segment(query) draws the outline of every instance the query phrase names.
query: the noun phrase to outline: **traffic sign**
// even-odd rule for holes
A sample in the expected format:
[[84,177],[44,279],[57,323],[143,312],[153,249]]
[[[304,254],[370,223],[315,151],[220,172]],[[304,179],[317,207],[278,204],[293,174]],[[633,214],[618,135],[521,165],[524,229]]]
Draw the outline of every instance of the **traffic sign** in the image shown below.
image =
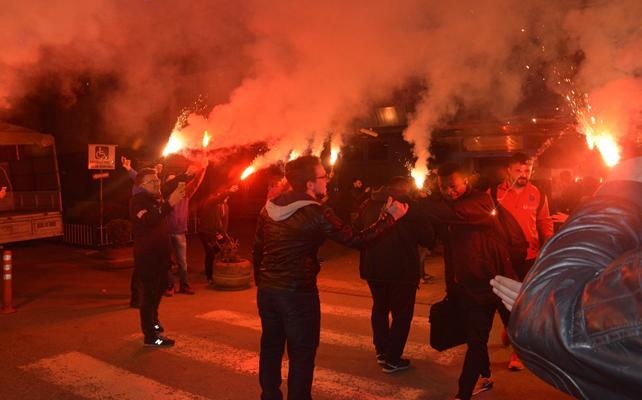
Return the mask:
[[88,169],[109,170],[115,170],[115,149],[116,145],[98,144],[88,144]]
[[109,177],[109,172],[102,172],[100,173],[96,173],[92,174],[92,178],[95,180],[97,180],[107,178]]

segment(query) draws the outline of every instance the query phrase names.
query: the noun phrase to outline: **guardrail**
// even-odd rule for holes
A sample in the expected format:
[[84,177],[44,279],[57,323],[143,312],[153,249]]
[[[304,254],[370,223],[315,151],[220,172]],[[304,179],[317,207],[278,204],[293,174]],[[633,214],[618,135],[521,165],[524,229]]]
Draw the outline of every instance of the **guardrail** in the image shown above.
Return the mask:
[[[94,247],[107,246],[113,244],[113,242],[109,236],[108,232],[105,232],[104,237],[104,243],[100,243],[100,225],[88,224],[63,223],[63,242],[68,244],[86,247]],[[192,234],[197,232],[198,224],[198,219],[195,215],[191,215],[188,222],[188,234]],[[133,240],[132,236],[129,241]]]

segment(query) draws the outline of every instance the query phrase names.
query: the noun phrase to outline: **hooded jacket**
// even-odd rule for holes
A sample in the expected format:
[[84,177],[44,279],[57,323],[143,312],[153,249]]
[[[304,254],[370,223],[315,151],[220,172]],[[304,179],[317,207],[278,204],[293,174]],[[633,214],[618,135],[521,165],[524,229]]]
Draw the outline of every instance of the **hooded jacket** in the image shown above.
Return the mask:
[[543,380],[574,397],[582,399],[642,399],[642,183],[631,181],[612,181],[604,184],[593,197],[580,206],[542,249],[536,263],[527,275],[511,314],[509,333],[514,348],[526,366]]
[[356,228],[368,226],[377,220],[389,195],[396,200],[407,203],[409,208],[406,214],[395,226],[361,248],[360,257],[360,274],[361,278],[369,281],[418,285],[420,277],[420,260],[418,250],[419,245],[430,249],[434,244],[435,236],[431,221],[420,213],[417,203],[405,194],[395,192],[386,186],[380,190],[372,193],[371,197],[362,204],[355,224]]
[[374,224],[359,232],[354,232],[350,226],[345,224],[335,216],[331,209],[322,205],[305,193],[290,191],[268,201],[259,215],[253,250],[255,281],[259,288],[291,292],[317,292],[316,280],[320,267],[317,257],[318,249],[327,238],[350,247],[357,247],[379,235],[394,224],[393,216],[383,212]]

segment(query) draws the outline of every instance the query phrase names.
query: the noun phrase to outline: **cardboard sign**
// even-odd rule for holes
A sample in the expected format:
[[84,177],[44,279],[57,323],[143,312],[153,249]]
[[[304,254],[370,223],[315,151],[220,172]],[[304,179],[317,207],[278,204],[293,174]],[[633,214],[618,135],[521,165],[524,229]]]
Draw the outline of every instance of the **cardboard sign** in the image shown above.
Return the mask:
[[115,151],[116,145],[98,144],[88,144],[88,169],[111,170],[115,170]]

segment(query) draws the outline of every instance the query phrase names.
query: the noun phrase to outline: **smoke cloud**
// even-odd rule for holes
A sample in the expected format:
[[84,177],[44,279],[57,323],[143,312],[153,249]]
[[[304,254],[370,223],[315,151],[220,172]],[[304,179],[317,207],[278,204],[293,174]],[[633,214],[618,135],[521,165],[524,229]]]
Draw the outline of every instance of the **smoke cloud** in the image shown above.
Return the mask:
[[[538,78],[564,96],[568,88],[557,83],[571,77],[576,93],[588,93],[596,113],[613,98],[627,99],[613,118],[627,123],[612,122],[616,127],[628,126],[640,109],[641,35],[642,5],[636,0],[600,2],[569,0],[559,2],[502,0],[445,2],[420,0],[328,1],[323,2],[247,0],[237,2],[204,0],[150,0],[146,1],[94,0],[83,2],[56,0],[44,1],[8,2],[0,18],[0,107],[15,108],[16,100],[33,91],[37,76],[56,76],[62,93],[72,101],[80,74],[102,74],[116,77],[115,89],[104,98],[102,122],[105,130],[119,133],[126,143],[140,136],[157,136],[166,141],[169,132],[148,132],[151,121],[161,113],[175,114],[203,94],[212,108],[191,114],[177,132],[193,146],[198,146],[206,129],[212,136],[209,149],[232,148],[263,142],[269,150],[258,162],[259,166],[288,158],[290,151],[319,153],[328,139],[337,147],[353,131],[354,120],[369,117],[374,106],[393,102],[392,93],[416,81],[423,88],[403,136],[414,145],[419,170],[426,171],[431,132],[463,110],[481,110],[484,115],[502,120],[523,100],[526,83]],[[582,55],[580,63],[569,61],[578,54]]]

